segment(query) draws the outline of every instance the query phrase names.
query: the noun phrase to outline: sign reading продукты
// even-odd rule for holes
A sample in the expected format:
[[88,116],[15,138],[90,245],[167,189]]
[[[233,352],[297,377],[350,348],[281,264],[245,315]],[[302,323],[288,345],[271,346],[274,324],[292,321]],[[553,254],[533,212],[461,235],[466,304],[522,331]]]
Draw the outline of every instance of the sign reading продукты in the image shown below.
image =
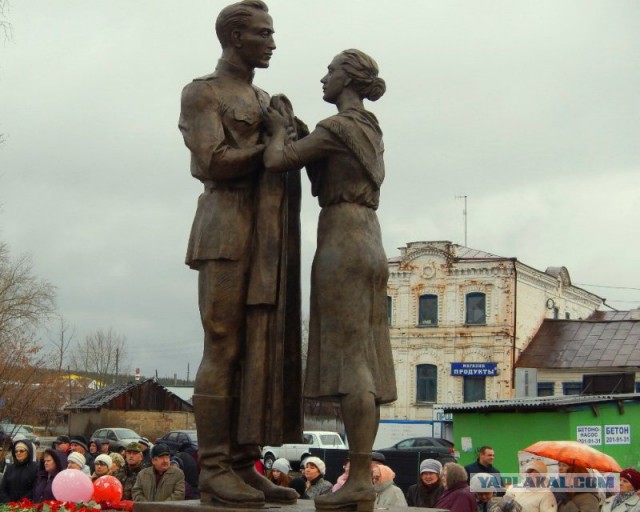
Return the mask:
[[451,376],[476,376],[480,377],[485,376],[497,376],[497,363],[488,362],[451,362]]

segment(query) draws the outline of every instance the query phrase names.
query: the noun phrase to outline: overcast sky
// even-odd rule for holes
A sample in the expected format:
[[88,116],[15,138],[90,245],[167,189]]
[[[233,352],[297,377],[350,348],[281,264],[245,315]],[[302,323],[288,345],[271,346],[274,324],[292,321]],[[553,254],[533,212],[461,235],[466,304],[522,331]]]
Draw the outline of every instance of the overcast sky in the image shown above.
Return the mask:
[[[256,71],[255,84],[272,93],[287,93],[299,117],[312,127],[336,108],[323,102],[320,80],[333,56],[345,48],[359,48],[377,59],[388,93],[369,107],[378,117],[385,135],[387,177],[383,186],[379,213],[387,256],[397,256],[399,247],[416,240],[447,240],[464,244],[463,201],[454,197],[468,195],[468,246],[519,260],[538,269],[565,265],[574,281],[621,310],[640,305],[640,29],[640,1],[576,0],[440,0],[273,0],[269,3],[274,22],[277,48],[269,69]],[[220,53],[213,22],[226,1],[98,0],[12,0],[8,17],[15,33],[12,41],[0,44],[0,131],[8,139],[0,148],[0,240],[7,242],[14,256],[31,253],[35,272],[56,286],[58,308],[81,338],[94,330],[111,328],[128,338],[129,366],[151,374],[186,376],[188,363],[193,378],[202,352],[202,337],[196,301],[196,273],[183,264],[188,235],[201,185],[189,175],[189,155],[177,127],[181,88],[193,78],[212,72]],[[305,181],[302,213],[304,310],[308,308],[309,275],[319,209]],[[596,288],[585,284],[633,289]]]

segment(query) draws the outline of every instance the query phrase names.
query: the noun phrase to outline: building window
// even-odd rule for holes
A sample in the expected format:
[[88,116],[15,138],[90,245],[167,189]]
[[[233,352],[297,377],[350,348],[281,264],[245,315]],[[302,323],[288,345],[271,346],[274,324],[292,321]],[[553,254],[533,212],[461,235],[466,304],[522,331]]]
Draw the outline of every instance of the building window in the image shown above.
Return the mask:
[[563,395],[580,395],[582,391],[582,382],[563,382],[562,385],[563,391]]
[[416,366],[417,375],[416,402],[437,402],[437,369],[436,365],[426,364]]
[[464,402],[473,402],[485,399],[485,377],[464,377]]
[[419,297],[419,319],[418,324],[421,326],[438,325],[438,299],[436,295],[423,295]]
[[554,396],[554,382],[539,382],[537,385],[537,397],[543,397]]
[[387,315],[388,325],[392,325],[392,315],[393,301],[391,296],[387,296]]
[[569,319],[571,318],[570,313],[571,312],[565,312],[565,319]]
[[484,293],[476,292],[466,294],[466,324],[486,324],[486,297]]
[[636,381],[635,386],[636,393],[640,393],[640,382],[637,382]]
[[554,307],[553,310],[553,319],[559,319],[559,309],[558,307]]

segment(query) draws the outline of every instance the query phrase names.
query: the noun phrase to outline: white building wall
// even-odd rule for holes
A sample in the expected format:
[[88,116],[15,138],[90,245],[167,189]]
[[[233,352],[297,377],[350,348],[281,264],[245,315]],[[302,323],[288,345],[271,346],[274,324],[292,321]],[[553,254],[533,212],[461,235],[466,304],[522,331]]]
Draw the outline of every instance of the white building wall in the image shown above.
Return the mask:
[[[537,330],[544,317],[553,314],[553,310],[547,310],[546,299],[552,297],[560,308],[585,317],[597,308],[602,300],[581,290],[576,291],[559,277],[549,275],[522,264],[514,259],[498,257],[445,242],[413,242],[400,249],[400,257],[390,260],[389,270],[388,295],[392,300],[390,332],[395,364],[398,393],[398,402],[381,407],[382,419],[433,420],[433,403],[419,403],[416,398],[417,377],[415,368],[422,363],[436,365],[438,377],[437,403],[463,403],[463,377],[451,376],[451,363],[468,362],[497,363],[498,375],[485,377],[486,399],[510,398],[512,394],[513,344],[520,351]],[[486,297],[486,325],[465,325],[466,295],[472,292],[483,292]],[[432,293],[438,297],[438,322],[436,326],[418,326],[419,296]],[[478,256],[463,260],[455,259],[462,254],[472,254]]]

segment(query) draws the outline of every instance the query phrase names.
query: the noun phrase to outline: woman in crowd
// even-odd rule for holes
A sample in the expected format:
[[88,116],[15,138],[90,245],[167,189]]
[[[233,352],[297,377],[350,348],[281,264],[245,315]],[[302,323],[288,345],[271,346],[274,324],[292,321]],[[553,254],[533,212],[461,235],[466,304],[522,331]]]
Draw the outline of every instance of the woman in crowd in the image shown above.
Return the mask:
[[316,251],[312,267],[309,344],[304,394],[308,399],[339,399],[349,445],[350,474],[345,484],[334,493],[318,496],[316,508],[331,509],[372,506],[376,496],[372,483],[370,468],[372,447],[378,429],[380,405],[396,400],[397,394],[387,318],[387,290],[388,266],[376,213],[384,171],[382,132],[377,117],[364,108],[363,99],[375,101],[384,94],[386,86],[373,59],[359,50],[350,49],[339,53],[329,65],[327,74],[321,79],[324,101],[336,105],[338,113],[320,122],[311,134],[289,144],[285,117],[272,108],[265,113],[265,124],[270,135],[263,156],[267,172],[284,172],[306,167],[311,180],[313,196],[317,196],[322,209],[319,216]]
[[114,476],[120,469],[124,468],[125,464],[124,458],[119,453],[115,452],[110,452],[109,456],[112,461],[112,465],[109,473]]
[[0,484],[0,502],[5,503],[17,501],[23,498],[33,499],[33,488],[37,477],[38,465],[33,459],[34,453],[34,448],[30,441],[25,440],[14,442],[11,449],[14,462],[6,467],[4,475]]
[[475,497],[470,491],[469,485],[467,483],[467,473],[463,466],[452,462],[444,465],[442,476],[444,491],[433,508],[447,509],[451,512],[476,512],[476,501]]
[[332,484],[324,479],[324,475],[326,470],[326,465],[319,457],[309,457],[304,460],[305,466],[305,470],[304,470],[306,482],[304,495],[301,497],[304,499],[314,499],[318,496],[329,494],[331,493]]
[[101,453],[101,443],[98,439],[93,438],[89,440],[88,448],[89,452],[94,459]]
[[103,454],[99,454],[96,458],[94,462],[94,472],[91,476],[92,482],[103,476],[109,475],[111,468],[113,464],[112,460],[109,455]]
[[[185,479],[185,493],[184,500],[190,500],[199,499],[200,495],[198,491]],[[174,455],[170,460],[170,464],[184,472],[184,464],[182,459]]]
[[524,486],[520,488],[512,488],[508,490],[502,503],[498,505],[503,511],[509,509],[511,499],[522,506],[522,512],[555,512],[557,509],[557,503],[554,494],[547,488],[541,488],[537,486],[536,479],[545,478],[548,471],[546,464],[542,461],[538,459],[533,459],[525,465],[525,475]]
[[640,512],[640,498],[637,493],[640,489],[640,472],[632,468],[626,468],[620,474],[620,491],[607,499],[603,505],[602,512]]
[[58,473],[66,468],[60,452],[52,448],[46,448],[42,457],[34,486],[32,502],[38,502],[56,499],[53,495],[52,488],[53,480]]
[[420,475],[417,483],[409,487],[406,497],[408,505],[412,507],[433,508],[444,490],[441,479],[442,470],[442,466],[440,462],[434,459],[424,459],[420,465]]
[[271,470],[268,473],[267,478],[272,482],[277,485],[284,487],[290,487],[291,479],[289,475],[291,469],[289,461],[285,458],[279,458],[273,462]]
[[[332,488],[332,492],[335,492],[343,486],[347,480],[349,475],[350,461],[347,457],[343,465],[343,473],[338,477],[337,481]],[[374,464],[373,457],[372,459],[372,467]]]
[[407,507],[407,502],[401,489],[394,484],[395,473],[387,466],[383,464],[372,465],[371,471],[372,473],[372,479],[376,493],[376,497],[375,504],[376,508],[383,507],[383,508],[394,507]]
[[85,457],[81,454],[77,452],[71,452],[67,458],[67,468],[70,469],[79,470],[90,476],[88,469],[86,465],[86,461]]
[[[559,512],[599,512],[601,507],[601,502],[596,493],[586,492],[569,492],[559,493],[554,493],[557,503]],[[586,468],[574,465],[570,465],[560,462],[558,470],[560,475],[578,475],[589,476],[590,474]],[[571,481],[566,483],[571,485]]]

